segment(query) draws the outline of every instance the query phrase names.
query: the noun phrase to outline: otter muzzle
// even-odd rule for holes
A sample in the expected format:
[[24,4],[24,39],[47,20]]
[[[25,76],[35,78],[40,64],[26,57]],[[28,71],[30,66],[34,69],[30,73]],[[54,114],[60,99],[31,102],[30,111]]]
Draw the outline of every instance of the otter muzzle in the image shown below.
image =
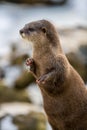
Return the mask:
[[25,36],[26,36],[24,31],[22,30],[19,31],[19,32],[22,37],[25,38]]

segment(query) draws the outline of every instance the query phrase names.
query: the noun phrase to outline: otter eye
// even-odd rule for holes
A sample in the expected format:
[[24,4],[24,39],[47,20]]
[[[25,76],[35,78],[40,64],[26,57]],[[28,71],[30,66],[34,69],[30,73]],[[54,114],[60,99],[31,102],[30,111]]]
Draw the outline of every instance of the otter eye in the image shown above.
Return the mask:
[[44,26],[42,29],[43,33],[46,33],[46,28]]
[[33,31],[35,30],[32,28],[27,29],[32,32]]

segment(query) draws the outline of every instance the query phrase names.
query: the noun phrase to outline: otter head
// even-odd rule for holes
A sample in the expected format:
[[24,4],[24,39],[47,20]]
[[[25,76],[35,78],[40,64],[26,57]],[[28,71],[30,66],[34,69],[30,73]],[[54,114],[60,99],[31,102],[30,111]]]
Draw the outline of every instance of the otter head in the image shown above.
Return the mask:
[[45,20],[40,20],[38,21],[32,22],[28,24],[25,25],[23,29],[20,30],[20,33],[23,38],[29,40],[27,41],[31,41],[33,43],[38,43],[39,45],[42,44],[53,43],[53,47],[57,42],[58,38],[56,31],[54,27],[49,21]]

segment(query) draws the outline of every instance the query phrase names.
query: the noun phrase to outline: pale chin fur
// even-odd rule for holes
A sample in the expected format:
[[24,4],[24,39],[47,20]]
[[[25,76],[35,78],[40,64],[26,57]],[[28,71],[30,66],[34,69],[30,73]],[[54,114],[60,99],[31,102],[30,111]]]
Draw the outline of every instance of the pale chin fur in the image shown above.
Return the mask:
[[24,38],[25,40],[26,36],[25,33],[23,33],[21,34],[22,38]]
[[26,46],[30,48],[31,52],[30,50],[30,56],[33,57],[33,42],[26,38],[25,34],[23,35],[22,36],[24,43],[25,41]]

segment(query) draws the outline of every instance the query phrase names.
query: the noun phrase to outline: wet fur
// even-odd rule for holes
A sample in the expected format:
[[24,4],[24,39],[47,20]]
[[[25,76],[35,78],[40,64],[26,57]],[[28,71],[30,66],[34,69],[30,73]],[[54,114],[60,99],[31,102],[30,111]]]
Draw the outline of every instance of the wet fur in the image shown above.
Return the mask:
[[[48,118],[48,120],[54,130],[87,130],[87,91],[86,89],[83,81],[79,75],[70,64],[67,59],[62,50],[61,47],[59,40],[58,35],[54,27],[49,21],[44,20],[40,20],[38,21],[32,22],[28,24],[22,29],[23,33],[27,32],[25,37],[33,42],[33,64],[32,65],[34,69],[31,70],[32,72],[35,76],[37,81],[43,97],[44,107],[45,110]],[[35,33],[28,32],[29,27],[30,28],[34,28],[35,32]]]

